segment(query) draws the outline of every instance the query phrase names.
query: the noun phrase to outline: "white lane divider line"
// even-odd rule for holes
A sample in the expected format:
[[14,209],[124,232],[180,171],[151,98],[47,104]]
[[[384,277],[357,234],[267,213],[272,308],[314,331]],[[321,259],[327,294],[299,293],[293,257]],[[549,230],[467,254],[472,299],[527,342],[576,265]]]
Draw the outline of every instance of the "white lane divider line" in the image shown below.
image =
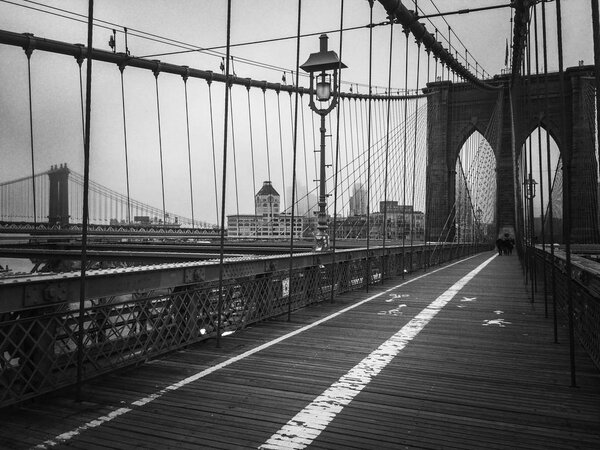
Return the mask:
[[161,397],[168,392],[174,391],[213,373],[214,372],[299,334],[339,316],[372,300],[408,284],[478,256],[475,255],[458,261],[411,279],[404,282],[347,307],[319,320],[245,352],[195,374],[177,382],[143,398],[134,401],[127,407],[122,407],[88,422],[80,426],[69,431],[56,436],[37,445],[32,448],[39,449],[45,449],[56,446],[69,440],[89,429],[98,427],[118,417],[131,411],[136,407],[141,407]]
[[355,366],[301,411],[260,447],[260,449],[302,449],[311,444],[345,406],[349,404],[375,376],[389,364],[392,360],[437,314],[460,290],[498,255],[494,255],[458,281],[423,310],[395,334]]

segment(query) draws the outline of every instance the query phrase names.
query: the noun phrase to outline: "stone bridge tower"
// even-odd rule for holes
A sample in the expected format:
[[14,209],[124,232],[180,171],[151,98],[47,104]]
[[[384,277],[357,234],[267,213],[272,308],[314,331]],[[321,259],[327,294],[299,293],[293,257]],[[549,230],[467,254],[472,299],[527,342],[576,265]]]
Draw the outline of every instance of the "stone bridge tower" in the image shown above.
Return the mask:
[[521,186],[517,179],[514,161],[519,161],[521,149],[529,135],[539,126],[545,129],[557,143],[562,158],[570,150],[572,199],[587,198],[586,202],[572,202],[571,225],[571,240],[578,243],[598,242],[598,185],[594,130],[590,127],[589,113],[584,96],[588,84],[593,82],[593,65],[566,69],[564,78],[566,102],[566,133],[561,133],[560,77],[558,73],[543,74],[522,79],[509,88],[509,76],[497,76],[494,81],[500,86],[497,90],[484,90],[465,83],[456,84],[448,81],[429,83],[424,91],[428,96],[428,148],[426,216],[429,221],[427,240],[436,240],[441,236],[453,241],[455,185],[456,181],[456,162],[463,144],[476,131],[482,134],[493,149],[496,160],[496,176],[497,190],[496,213],[497,233],[513,232],[518,228]]
[[65,163],[58,166],[52,166],[48,173],[49,179],[49,208],[48,221],[51,226],[56,225],[64,226],[69,224],[69,201],[68,180],[70,171]]

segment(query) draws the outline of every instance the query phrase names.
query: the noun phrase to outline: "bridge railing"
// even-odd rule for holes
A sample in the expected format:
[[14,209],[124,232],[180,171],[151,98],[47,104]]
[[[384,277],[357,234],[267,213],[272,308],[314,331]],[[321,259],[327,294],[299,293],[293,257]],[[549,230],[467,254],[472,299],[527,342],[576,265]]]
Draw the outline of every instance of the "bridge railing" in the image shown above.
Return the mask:
[[[91,271],[86,278],[86,296],[81,330],[79,305],[80,279],[78,274],[42,275],[0,282],[0,407],[11,404],[76,383],[79,361],[83,379],[88,379],[206,339],[235,332],[253,323],[284,314],[313,303],[328,301],[334,295],[364,287],[368,276],[371,284],[381,283],[383,279],[448,261],[484,249],[475,245],[446,244],[442,246],[424,245],[410,247],[340,250],[335,253],[305,253],[289,257],[275,256],[229,259],[223,265],[223,286],[221,303],[219,293],[219,264],[214,262],[168,264],[144,267]],[[78,343],[82,332],[82,358],[78,357]]]
[[[547,298],[549,303],[553,302],[553,290],[556,296],[557,317],[565,322],[568,320],[569,282],[571,283],[571,296],[573,311],[573,323],[574,335],[588,354],[596,366],[600,369],[600,263],[591,260],[574,254],[571,255],[571,274],[567,273],[565,252],[555,248],[553,257],[549,249],[543,251],[540,245],[535,250],[535,273],[538,295]],[[544,279],[546,284],[544,288]]]

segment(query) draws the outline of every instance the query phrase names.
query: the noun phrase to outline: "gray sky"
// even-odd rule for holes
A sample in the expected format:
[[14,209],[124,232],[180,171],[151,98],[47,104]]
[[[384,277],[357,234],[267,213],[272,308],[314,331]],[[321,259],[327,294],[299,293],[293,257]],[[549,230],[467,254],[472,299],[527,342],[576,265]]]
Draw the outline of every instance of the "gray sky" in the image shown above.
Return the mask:
[[[128,45],[133,56],[144,56],[181,50],[174,46],[134,36],[139,31],[201,47],[216,47],[225,45],[226,0],[95,0],[95,18],[114,24],[94,28],[94,47],[107,50],[112,27],[117,29],[117,49],[124,51],[122,27],[130,29]],[[83,172],[78,68],[73,58],[38,52],[32,56],[32,72],[35,166],[37,171],[47,170],[51,165],[65,162],[76,171]],[[233,100],[234,138],[237,149],[238,201],[242,213],[252,212],[252,182],[249,144],[252,137],[255,154],[255,183],[259,185],[270,176],[281,194],[284,176],[291,180],[291,142],[290,107],[287,93],[278,100],[272,92],[266,95],[266,124],[262,91],[251,90],[253,130],[249,129],[247,95],[244,88],[234,88]],[[161,207],[154,76],[148,72],[130,68],[125,70],[126,109],[132,198]],[[0,58],[7,63],[0,65],[0,182],[27,175],[31,172],[26,60],[22,49],[0,45]],[[93,87],[91,179],[120,192],[125,192],[123,133],[119,71],[113,65],[94,63]],[[189,217],[188,167],[183,84],[180,77],[163,74],[159,78],[167,209]],[[44,5],[83,15],[87,15],[87,1],[71,0],[30,2],[21,0],[0,1],[0,28],[8,31],[33,33],[37,36],[74,43],[86,43],[86,24],[31,9],[35,8],[73,17],[70,13],[47,9]],[[211,127],[208,112],[208,89],[204,80],[188,81],[193,173],[196,216],[214,222],[216,215],[213,196]],[[510,9],[446,17],[473,59],[490,74],[498,74],[504,65],[506,39],[510,40]],[[258,0],[233,0],[232,24],[232,44],[296,35],[296,1]],[[243,46],[233,49],[235,73],[239,76],[281,83],[282,71],[244,63],[241,58],[288,70],[287,83],[292,82],[289,72],[295,65],[295,39],[278,42]],[[593,63],[590,2],[586,0],[562,0],[566,68],[579,62]],[[343,74],[344,81],[366,85],[368,81],[369,34],[367,29],[345,32],[342,59],[348,67]],[[302,34],[338,29],[340,1],[303,0],[302,5]],[[387,87],[389,53],[389,27],[378,27],[374,29],[373,85]],[[155,57],[164,61],[219,72],[220,57],[193,52],[179,55]],[[223,91],[221,85],[212,87],[217,168],[221,169]],[[404,87],[404,37],[395,26],[392,74],[392,87]],[[345,27],[364,25],[369,22],[369,2],[362,0],[345,0]],[[556,69],[555,4],[548,3],[550,70]],[[439,0],[435,2],[442,11],[491,5],[487,0]],[[318,48],[317,36],[302,39],[300,54],[301,63]],[[415,88],[416,47],[410,38],[408,88]],[[228,213],[235,213],[234,184],[229,182]],[[375,1],[374,22],[386,20],[383,7]],[[417,2],[425,13],[435,12],[430,0]],[[330,49],[338,50],[339,42],[337,33],[330,33]],[[448,25],[441,19],[435,19],[434,25],[445,35]],[[282,153],[278,128],[278,106],[282,111]],[[314,167],[310,135],[307,167]],[[422,58],[420,84],[427,78],[425,60]],[[299,175],[300,185],[307,178],[312,183],[314,172]],[[452,35],[452,43],[464,55],[464,49]],[[230,164],[229,179],[233,181],[233,168]],[[267,145],[271,156],[266,160]],[[413,2],[405,2],[411,10]]]

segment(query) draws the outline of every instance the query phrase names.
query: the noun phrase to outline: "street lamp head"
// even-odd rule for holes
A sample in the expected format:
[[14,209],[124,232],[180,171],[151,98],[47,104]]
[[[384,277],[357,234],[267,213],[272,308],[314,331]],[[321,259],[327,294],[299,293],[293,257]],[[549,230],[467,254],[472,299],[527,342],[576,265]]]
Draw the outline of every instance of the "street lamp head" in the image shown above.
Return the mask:
[[324,71],[318,76],[318,80],[316,84],[316,90],[315,95],[317,100],[321,102],[329,101],[332,92],[331,85],[331,76]]
[[333,51],[328,51],[328,37],[325,33],[320,36],[320,51],[316,53],[311,53],[307,60],[300,68],[309,73],[313,74],[316,72],[321,72],[329,70],[333,70],[347,68],[347,66],[339,60],[338,55]]
[[525,190],[525,197],[529,200],[535,198],[536,194],[536,188],[537,182],[532,177],[531,173],[530,172],[529,176],[523,183]]
[[[338,70],[348,67],[340,61],[336,53],[328,50],[328,38],[326,34],[320,35],[320,51],[316,53],[312,53],[304,64],[300,67],[306,72],[310,73],[310,105],[312,109],[320,114],[326,114],[335,107],[337,100],[335,96],[328,108],[321,109],[314,105],[314,98],[320,102],[328,102],[337,90],[337,80]],[[314,80],[315,76],[317,78],[316,89],[313,90]],[[333,76],[333,87],[332,84],[332,74]]]

